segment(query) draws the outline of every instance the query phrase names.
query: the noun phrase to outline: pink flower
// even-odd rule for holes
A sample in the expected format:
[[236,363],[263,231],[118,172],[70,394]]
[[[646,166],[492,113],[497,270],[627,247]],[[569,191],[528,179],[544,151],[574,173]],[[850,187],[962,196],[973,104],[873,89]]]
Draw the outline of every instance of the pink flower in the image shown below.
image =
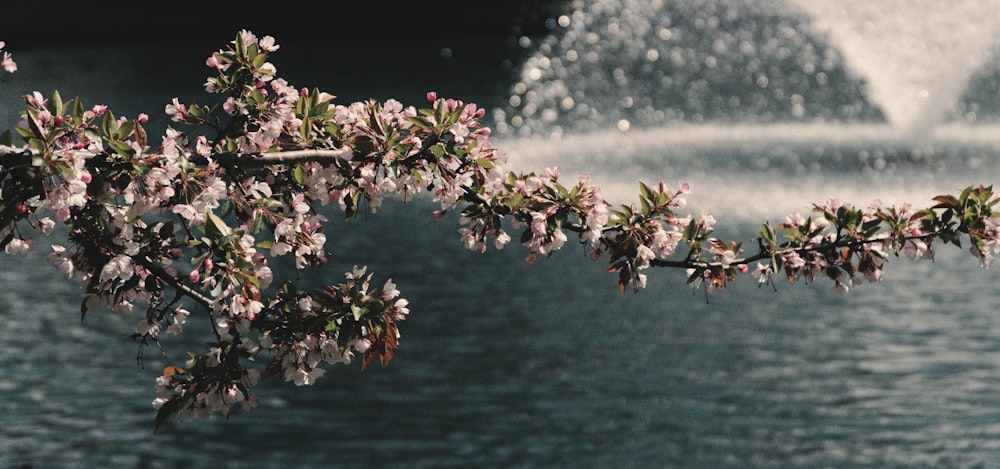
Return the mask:
[[145,319],[138,322],[136,326],[136,332],[141,335],[145,335],[147,334],[153,337],[157,337],[160,331],[160,325],[158,322]]
[[398,289],[396,288],[396,284],[390,279],[386,281],[383,287],[383,291],[380,298],[386,301],[396,298],[400,293]]
[[284,374],[285,381],[293,381],[296,386],[310,385],[314,384],[317,379],[325,374],[325,369],[320,368],[306,369],[298,366],[294,367],[286,368]]
[[282,256],[292,251],[292,246],[287,243],[279,241],[274,243],[271,248],[270,253],[272,256],[277,257]]
[[768,263],[769,264],[762,263],[758,263],[756,269],[753,271],[752,276],[757,279],[760,284],[764,284],[769,281],[773,273],[772,266]]
[[0,60],[0,65],[6,72],[11,73],[16,72],[18,68],[11,56],[8,52],[4,52],[2,60]]
[[175,335],[180,334],[183,330],[183,326],[186,322],[190,314],[190,312],[182,308],[177,308],[172,315],[173,323],[167,327],[166,332],[169,335]]
[[50,218],[46,217],[38,220],[36,226],[39,231],[46,236],[51,235],[54,228],[56,222]]
[[802,225],[805,221],[805,217],[796,211],[795,213],[788,215],[785,219],[786,223],[794,227],[798,227]]
[[29,251],[33,248],[33,240],[30,238],[12,238],[5,248],[5,252],[9,254],[16,254],[22,256],[26,256]]
[[58,245],[51,245],[53,252],[47,256],[47,260],[69,276],[72,276],[74,269],[73,255],[62,246]]
[[179,102],[178,98],[174,97],[171,104],[166,105],[165,109],[165,113],[171,117],[172,122],[183,122],[186,118],[188,114],[187,109],[185,105]]
[[127,280],[131,278],[135,272],[133,262],[130,257],[123,255],[118,255],[110,260],[102,269],[100,276],[100,281],[103,282],[116,279]]
[[218,60],[218,53],[215,53],[207,59],[206,60],[206,66],[211,67],[209,68],[219,69],[219,66],[221,62]]

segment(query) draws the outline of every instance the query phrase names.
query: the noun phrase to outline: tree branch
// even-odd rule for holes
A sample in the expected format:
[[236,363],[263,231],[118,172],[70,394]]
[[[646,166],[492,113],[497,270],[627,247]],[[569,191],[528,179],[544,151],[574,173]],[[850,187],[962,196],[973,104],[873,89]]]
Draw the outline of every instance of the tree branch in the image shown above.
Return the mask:
[[211,311],[214,300],[206,296],[175,278],[158,265],[152,262],[147,256],[141,255],[137,256],[133,256],[133,260],[182,294],[191,298]]
[[323,161],[341,157],[350,152],[350,149],[311,149],[288,151],[248,154],[240,153],[222,153],[214,154],[212,158],[222,164],[238,164],[245,167],[259,167],[274,164],[285,164],[315,161]]

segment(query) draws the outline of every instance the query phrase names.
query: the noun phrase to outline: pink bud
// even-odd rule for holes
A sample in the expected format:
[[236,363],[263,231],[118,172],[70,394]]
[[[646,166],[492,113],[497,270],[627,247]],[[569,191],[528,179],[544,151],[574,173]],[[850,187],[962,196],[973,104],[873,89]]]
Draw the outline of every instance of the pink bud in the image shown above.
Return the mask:
[[437,98],[436,92],[432,91],[426,94],[426,97],[429,102],[435,102]]
[[599,260],[602,256],[602,251],[598,249],[592,249],[590,255],[591,259],[595,261]]
[[445,216],[445,212],[442,210],[435,210],[433,213],[433,217],[437,222],[441,222]]
[[199,282],[200,278],[200,274],[198,270],[196,269],[197,270],[192,270],[189,275],[188,278],[190,282],[195,283]]
[[142,124],[146,123],[149,119],[148,115],[144,113],[140,113],[137,117],[137,121]]

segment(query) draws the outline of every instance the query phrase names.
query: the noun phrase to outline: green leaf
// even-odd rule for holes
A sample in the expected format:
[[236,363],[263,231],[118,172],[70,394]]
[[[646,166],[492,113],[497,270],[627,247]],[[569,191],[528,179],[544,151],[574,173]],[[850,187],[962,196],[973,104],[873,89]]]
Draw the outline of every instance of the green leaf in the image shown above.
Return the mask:
[[116,120],[112,112],[109,110],[105,112],[102,122],[101,128],[104,136],[110,138],[116,134],[117,129],[117,125]]
[[769,222],[767,222],[762,225],[761,233],[764,240],[770,248],[777,245],[775,232]]
[[293,170],[293,175],[295,180],[300,186],[305,184],[308,175],[302,165],[296,165]]
[[872,235],[877,232],[881,225],[881,219],[873,219],[862,224],[862,233],[867,237]]
[[246,52],[246,46],[241,34],[237,34],[234,43],[234,52],[238,58],[240,56],[245,56]]
[[48,107],[50,112],[54,115],[61,116],[64,112],[64,104],[62,100],[61,96],[58,91],[54,91],[52,96],[48,103]]
[[693,218],[689,223],[685,230],[683,234],[683,239],[687,241],[696,241],[695,237],[698,231],[698,224]]
[[650,199],[650,200],[655,199],[655,192],[647,185],[643,182],[639,181],[640,188],[640,192],[643,198]]
[[135,127],[135,120],[130,119],[123,122],[121,126],[118,128],[118,132],[117,134],[119,139],[126,139]]
[[973,188],[972,186],[967,186],[962,192],[960,196],[958,201],[960,206],[961,205],[965,205],[971,192],[972,192]]
[[233,233],[221,237],[217,239],[216,244],[218,246],[222,246],[235,245],[242,236],[242,234],[238,233]]
[[207,257],[208,253],[208,251],[197,256],[191,258],[191,261],[190,261],[192,265],[198,265]]
[[642,206],[642,209],[643,213],[648,214],[651,212],[652,206],[648,198],[644,196],[645,197],[640,197],[640,202]]
[[[18,127],[14,129],[21,137],[27,139],[33,137],[34,135],[30,129],[19,127]],[[9,129],[8,131],[5,132],[9,132]],[[29,121],[30,123],[30,118]]]
[[221,217],[225,217],[231,214],[233,210],[234,205],[230,199],[223,199],[219,201],[219,212]]
[[515,193],[511,198],[507,200],[505,204],[512,210],[516,209],[520,206],[524,199],[523,194]]
[[430,147],[430,150],[433,155],[438,158],[442,158],[443,157],[445,153],[445,149],[443,148],[439,145],[434,145]]
[[206,213],[206,234],[213,239],[218,239],[232,234],[231,228],[218,216],[213,212]]
[[434,115],[435,119],[439,126],[445,123],[446,119],[446,105],[444,99],[439,99],[436,103],[434,110]]
[[84,111],[83,107],[82,102],[79,98],[74,98],[74,105],[72,115],[74,122],[79,123],[83,121],[83,117]]
[[257,53],[253,58],[251,62],[254,67],[259,69],[267,60],[267,53]]
[[[45,151],[46,147],[44,142],[36,138],[30,138],[28,142],[29,147],[33,150],[39,153],[43,153]],[[32,160],[32,165],[38,167],[44,166],[44,160],[36,155]]]
[[135,155],[135,149],[131,147],[128,143],[121,141],[114,140],[108,142],[108,146],[114,153],[130,158]]

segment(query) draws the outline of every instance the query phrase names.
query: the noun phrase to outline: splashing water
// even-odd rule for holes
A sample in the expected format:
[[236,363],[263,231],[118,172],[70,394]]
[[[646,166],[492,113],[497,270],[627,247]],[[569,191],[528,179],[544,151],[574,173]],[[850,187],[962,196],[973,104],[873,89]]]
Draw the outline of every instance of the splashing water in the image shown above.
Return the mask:
[[854,122],[882,122],[882,113],[865,100],[862,81],[847,74],[838,50],[828,48],[816,37],[803,33],[806,25],[802,12],[773,1],[755,0],[739,2],[606,0],[594,2],[577,2],[575,11],[558,19],[561,29],[533,45],[537,52],[527,60],[510,98],[510,109],[497,112],[498,132],[514,136],[555,135],[608,128],[625,129],[669,124],[714,122],[739,123],[807,122],[816,120]]
[[889,122],[899,127],[911,137],[929,134],[946,115],[951,112],[972,75],[995,55],[1000,23],[1000,2],[975,0],[947,2],[920,0],[896,0],[823,2],[796,0],[795,4],[808,13],[817,29],[825,34],[844,55],[846,66],[868,83],[868,98],[881,108]]
[[573,11],[555,20],[554,33],[533,43],[522,37],[522,45],[534,49],[512,90],[507,108],[494,111],[498,143],[510,153],[512,168],[531,170],[556,163],[567,173],[587,171],[618,202],[634,196],[637,180],[686,179],[696,184],[698,207],[739,217],[768,217],[808,208],[808,203],[846,197],[861,205],[874,200],[918,203],[969,184],[991,184],[981,177],[998,174],[993,155],[1000,146],[994,90],[1000,77],[993,48],[1000,19],[1000,2],[949,3],[946,7],[926,2],[808,2],[692,0],[667,1],[607,0],[575,3]]

